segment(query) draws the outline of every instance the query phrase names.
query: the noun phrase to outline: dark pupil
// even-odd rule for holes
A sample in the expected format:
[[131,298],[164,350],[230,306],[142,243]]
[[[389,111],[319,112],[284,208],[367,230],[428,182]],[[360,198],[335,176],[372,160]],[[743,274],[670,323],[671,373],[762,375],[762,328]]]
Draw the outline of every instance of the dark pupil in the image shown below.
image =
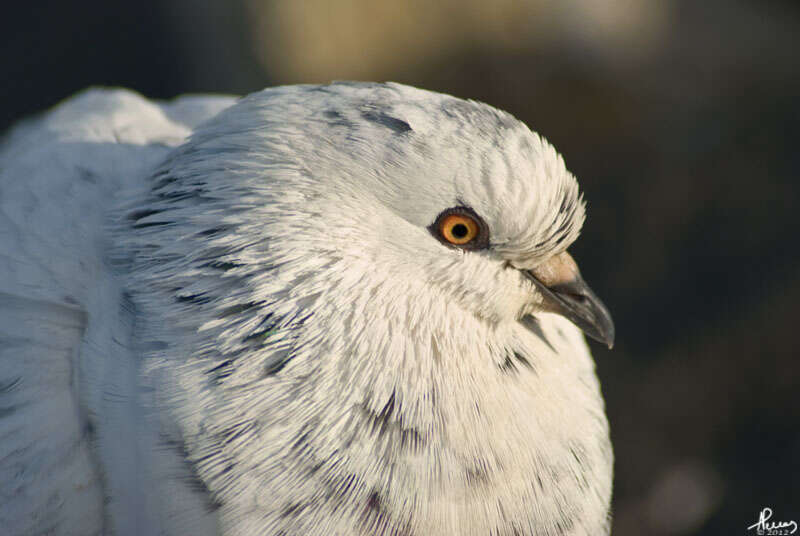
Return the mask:
[[455,225],[454,225],[451,231],[453,236],[459,239],[464,238],[468,233],[468,229],[466,225],[460,223]]

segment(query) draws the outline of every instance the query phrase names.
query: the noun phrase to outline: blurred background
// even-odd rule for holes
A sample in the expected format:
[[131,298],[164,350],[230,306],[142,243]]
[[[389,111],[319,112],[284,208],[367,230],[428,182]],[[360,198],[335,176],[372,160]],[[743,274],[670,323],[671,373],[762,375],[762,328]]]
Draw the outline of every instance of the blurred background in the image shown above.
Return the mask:
[[393,80],[487,102],[512,113],[549,139],[565,155],[567,166],[578,176],[589,204],[586,229],[573,249],[585,276],[614,313],[618,328],[617,348],[593,347],[606,398],[617,460],[613,510],[615,535],[746,535],[763,507],[772,507],[775,520],[800,520],[800,354],[796,336],[800,319],[800,150],[800,2],[785,0],[410,0],[403,2],[375,0],[169,0],[49,2],[17,2],[0,17],[0,129],[89,85],[123,85],[158,99],[189,92],[247,93],[269,85],[349,79]]

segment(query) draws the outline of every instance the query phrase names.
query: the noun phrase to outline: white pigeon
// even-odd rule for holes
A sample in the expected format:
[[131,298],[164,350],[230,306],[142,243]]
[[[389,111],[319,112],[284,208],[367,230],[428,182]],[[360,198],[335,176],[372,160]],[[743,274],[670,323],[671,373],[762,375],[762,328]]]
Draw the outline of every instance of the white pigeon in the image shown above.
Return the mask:
[[189,97],[158,104],[126,90],[88,90],[9,132],[0,153],[0,532],[11,535],[454,536],[607,535],[613,464],[607,421],[591,355],[579,329],[611,346],[614,330],[607,310],[585,285],[566,250],[579,235],[585,211],[576,182],[555,150],[518,120],[487,105],[397,84],[338,83],[271,88],[243,98]]

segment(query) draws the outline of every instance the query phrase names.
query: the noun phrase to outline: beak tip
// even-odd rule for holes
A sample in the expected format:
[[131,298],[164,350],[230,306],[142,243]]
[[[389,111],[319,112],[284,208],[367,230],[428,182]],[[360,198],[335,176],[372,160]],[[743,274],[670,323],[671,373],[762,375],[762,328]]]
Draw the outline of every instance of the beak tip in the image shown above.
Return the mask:
[[601,331],[602,335],[601,343],[602,341],[610,351],[614,348],[616,332],[615,334],[615,327],[611,319],[606,310],[606,315],[605,319],[607,323],[606,327]]
[[612,350],[614,346],[615,342],[615,330],[613,326],[613,324],[610,331],[607,335],[605,342],[609,350]]
[[[615,332],[613,324],[605,326],[605,329],[594,326],[584,326],[582,329],[587,336],[605,345],[609,350],[613,349],[615,342]],[[608,317],[610,321],[610,317]]]
[[592,295],[592,300],[594,309],[590,320],[580,317],[574,318],[570,318],[587,336],[604,345],[610,350],[614,348],[616,333],[615,326],[611,317],[608,311],[599,299]]

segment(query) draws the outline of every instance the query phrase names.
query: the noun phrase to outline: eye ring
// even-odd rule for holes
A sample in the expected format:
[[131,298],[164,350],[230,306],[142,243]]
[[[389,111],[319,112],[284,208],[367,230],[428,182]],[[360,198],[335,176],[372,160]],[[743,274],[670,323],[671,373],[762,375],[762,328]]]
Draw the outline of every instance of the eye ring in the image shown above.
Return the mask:
[[469,250],[478,250],[487,248],[489,244],[489,237],[488,228],[485,223],[471,208],[464,206],[458,206],[447,209],[438,215],[434,223],[429,226],[429,231],[444,244],[453,247]]

